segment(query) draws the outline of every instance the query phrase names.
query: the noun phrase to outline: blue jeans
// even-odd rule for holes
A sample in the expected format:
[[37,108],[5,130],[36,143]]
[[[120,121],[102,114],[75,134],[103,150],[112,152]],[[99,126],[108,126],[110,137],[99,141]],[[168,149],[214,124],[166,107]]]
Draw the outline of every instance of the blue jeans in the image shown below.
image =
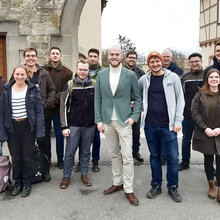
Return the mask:
[[167,187],[169,188],[174,185],[178,188],[178,179],[179,163],[178,158],[179,154],[178,150],[177,133],[175,133],[167,128],[155,127],[146,125],[145,129],[145,134],[148,146],[150,153],[150,162],[152,174],[152,179],[151,184],[152,186],[154,182],[155,183],[161,186],[162,184],[162,172],[160,154],[161,156],[161,149],[162,143],[163,143],[166,155],[167,163]]
[[182,143],[182,162],[185,163],[190,163],[190,157],[191,141],[193,132],[195,127],[195,123],[194,122],[191,118],[192,117],[184,117],[184,119],[182,123],[182,130],[183,134]]
[[0,142],[0,156],[2,156],[2,148],[3,142]]
[[51,122],[53,121],[54,128],[56,139],[56,147],[57,157],[58,161],[63,161],[64,151],[64,138],[62,134],[62,129],[60,120],[60,116],[58,115],[52,114],[49,114],[45,115],[45,134],[46,132],[45,143],[46,147],[48,148],[50,153],[47,155],[50,161],[51,159]]

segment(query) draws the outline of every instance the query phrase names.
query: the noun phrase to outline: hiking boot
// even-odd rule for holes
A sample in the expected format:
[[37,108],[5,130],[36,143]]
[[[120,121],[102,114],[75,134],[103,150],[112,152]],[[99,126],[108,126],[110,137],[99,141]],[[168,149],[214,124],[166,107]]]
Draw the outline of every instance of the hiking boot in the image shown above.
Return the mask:
[[215,180],[214,182],[214,180],[212,181],[208,181],[209,186],[208,197],[211,199],[215,199],[216,197]]
[[152,187],[148,193],[147,194],[147,198],[153,199],[162,192],[161,188],[162,187],[157,184],[158,183],[153,183],[152,186]]
[[26,197],[30,195],[31,191],[31,186],[24,186],[21,194],[22,197]]
[[99,172],[100,170],[99,163],[98,162],[94,162],[93,165],[92,169],[94,173],[95,172]]
[[84,185],[88,187],[91,186],[92,186],[92,182],[91,181],[87,175],[81,175],[81,180]]
[[190,167],[189,163],[185,163],[183,162],[179,164],[179,171],[186,170],[184,169],[189,169]]
[[76,172],[80,172],[81,171],[80,162],[78,162],[78,163],[74,170]]
[[14,186],[14,188],[11,194],[12,196],[16,196],[20,194],[22,190],[22,186],[18,185],[16,186]]
[[134,157],[137,161],[142,163],[143,161],[144,163],[144,160],[139,153],[140,152],[133,152],[133,159]]
[[44,172],[44,175],[42,181],[45,182],[49,182],[51,180],[51,176],[49,172],[48,170],[48,172]]
[[168,189],[168,193],[171,197],[173,200],[173,201],[178,202],[182,202],[182,198],[178,191],[176,186],[175,185],[173,186],[170,187],[172,188]]
[[60,187],[61,189],[65,189],[69,186],[70,182],[70,178],[68,177],[63,177],[61,183],[60,182]]

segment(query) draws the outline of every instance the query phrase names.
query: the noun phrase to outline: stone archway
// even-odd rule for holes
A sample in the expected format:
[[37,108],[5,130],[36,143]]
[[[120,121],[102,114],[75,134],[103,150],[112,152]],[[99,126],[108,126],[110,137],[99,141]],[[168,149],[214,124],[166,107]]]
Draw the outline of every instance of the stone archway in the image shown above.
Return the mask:
[[64,8],[62,15],[61,22],[61,28],[60,33],[61,31],[60,35],[67,39],[70,44],[71,42],[71,49],[72,63],[72,67],[73,71],[75,69],[75,65],[78,59],[78,33],[79,23],[82,10],[86,2],[86,0],[73,0],[75,1],[70,0],[66,0]]

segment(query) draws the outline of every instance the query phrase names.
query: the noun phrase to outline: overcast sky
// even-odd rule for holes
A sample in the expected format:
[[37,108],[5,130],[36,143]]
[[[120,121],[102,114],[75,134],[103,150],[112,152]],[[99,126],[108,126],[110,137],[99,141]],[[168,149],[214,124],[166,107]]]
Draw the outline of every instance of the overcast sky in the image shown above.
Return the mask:
[[131,41],[135,43],[138,52],[148,54],[151,50],[156,50],[160,52],[167,47],[183,52],[188,55],[190,53],[195,51],[200,52],[199,43],[199,30],[200,0],[109,0],[106,7],[103,12],[102,17],[102,48],[104,49],[108,48],[117,43],[118,34],[128,37]]

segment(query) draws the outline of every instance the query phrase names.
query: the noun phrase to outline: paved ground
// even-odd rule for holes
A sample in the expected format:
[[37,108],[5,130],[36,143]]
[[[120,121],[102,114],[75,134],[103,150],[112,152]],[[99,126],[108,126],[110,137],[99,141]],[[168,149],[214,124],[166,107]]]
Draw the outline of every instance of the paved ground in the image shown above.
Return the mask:
[[[131,206],[126,199],[123,191],[111,195],[105,196],[102,194],[103,190],[112,185],[111,161],[104,138],[102,139],[101,156],[101,172],[95,173],[90,170],[89,175],[94,185],[90,187],[85,187],[80,181],[80,174],[72,172],[71,184],[68,189],[63,190],[58,187],[62,177],[62,171],[55,166],[56,159],[54,151],[55,145],[53,149],[53,160],[54,164],[51,170],[52,180],[48,183],[42,183],[33,185],[32,192],[30,196],[26,198],[21,198],[20,196],[14,197],[10,196],[9,190],[0,194],[0,220],[22,219],[41,220],[47,219],[54,220],[58,220],[62,219],[67,220],[90,219],[94,220],[123,219],[167,219],[171,220],[184,219],[202,219],[206,220],[210,219],[214,220],[220,219],[220,205],[214,200],[210,200],[207,196],[207,190],[208,188],[204,172],[203,163],[203,156],[197,152],[192,152],[192,162],[190,170],[180,172],[180,180],[179,191],[183,198],[183,203],[174,203],[167,194],[165,172],[166,174],[166,166],[163,167],[164,179],[164,184],[162,188],[163,193],[153,200],[146,198],[146,194],[150,187],[151,173],[149,163],[149,155],[144,137],[141,137],[141,152],[146,162],[142,165],[135,164],[135,183],[134,181],[135,192],[140,202],[140,207],[135,207]],[[6,145],[3,150],[6,154]],[[178,140],[181,141],[181,136]]]

